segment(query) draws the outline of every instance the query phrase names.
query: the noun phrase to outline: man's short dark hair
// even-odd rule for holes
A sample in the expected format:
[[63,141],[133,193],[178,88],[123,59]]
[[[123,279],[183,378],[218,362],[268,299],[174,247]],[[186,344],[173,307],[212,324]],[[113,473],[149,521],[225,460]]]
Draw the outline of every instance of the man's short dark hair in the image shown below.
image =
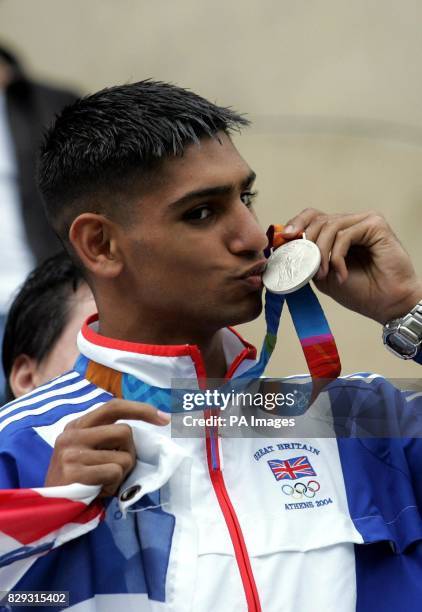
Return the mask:
[[228,108],[218,106],[190,91],[167,83],[145,80],[137,83],[113,87],[83,98],[64,109],[46,135],[41,151],[39,167],[39,184],[50,222],[65,244],[71,223],[82,212],[96,212],[123,221],[130,195],[136,193],[147,174],[157,168],[162,161],[169,157],[183,155],[184,147],[203,138],[215,136],[217,132],[222,131],[228,134],[249,123],[245,118]]
[[8,382],[14,361],[19,355],[24,354],[40,362],[50,353],[68,322],[71,310],[71,303],[70,299],[84,280],[80,271],[66,253],[61,253],[50,258],[31,272],[17,294],[10,308],[6,323],[2,349],[2,360],[6,381],[5,395],[8,402],[15,397]]

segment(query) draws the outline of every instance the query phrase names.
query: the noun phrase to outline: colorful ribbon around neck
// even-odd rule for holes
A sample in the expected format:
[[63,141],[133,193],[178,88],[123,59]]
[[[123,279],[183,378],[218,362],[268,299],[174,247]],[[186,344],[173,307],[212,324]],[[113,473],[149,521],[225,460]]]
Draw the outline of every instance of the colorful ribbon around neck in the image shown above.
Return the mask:
[[[315,391],[319,392],[323,386],[340,375],[341,369],[341,364],[336,344],[322,308],[311,286],[308,284],[295,292],[285,295],[275,295],[267,291],[266,304],[267,333],[276,335],[280,315],[285,300],[287,304],[314,384]],[[271,225],[267,232],[268,246],[264,253],[267,258],[278,248],[288,241],[282,236],[283,225]],[[275,323],[277,328],[272,329]]]

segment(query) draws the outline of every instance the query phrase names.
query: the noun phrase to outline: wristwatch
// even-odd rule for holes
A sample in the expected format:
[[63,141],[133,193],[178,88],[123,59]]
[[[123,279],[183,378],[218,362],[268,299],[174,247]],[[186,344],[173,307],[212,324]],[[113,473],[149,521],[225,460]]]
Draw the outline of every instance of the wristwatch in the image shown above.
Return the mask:
[[400,318],[389,321],[383,327],[383,341],[386,347],[394,354],[400,358],[405,359],[413,359],[418,353],[421,347],[422,341],[422,299],[409,313]]

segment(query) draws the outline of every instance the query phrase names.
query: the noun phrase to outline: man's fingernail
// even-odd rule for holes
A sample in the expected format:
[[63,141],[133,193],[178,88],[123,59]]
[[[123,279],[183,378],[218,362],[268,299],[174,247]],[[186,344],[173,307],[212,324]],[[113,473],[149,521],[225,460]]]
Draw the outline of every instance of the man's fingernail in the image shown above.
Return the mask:
[[164,412],[160,410],[157,410],[157,417],[160,422],[164,424],[168,424],[170,422],[171,418],[170,414]]
[[288,225],[284,228],[283,233],[292,233],[296,231],[295,227],[292,225]]
[[343,279],[341,274],[338,272],[337,271],[336,276],[337,280],[339,284],[342,284],[343,283]]

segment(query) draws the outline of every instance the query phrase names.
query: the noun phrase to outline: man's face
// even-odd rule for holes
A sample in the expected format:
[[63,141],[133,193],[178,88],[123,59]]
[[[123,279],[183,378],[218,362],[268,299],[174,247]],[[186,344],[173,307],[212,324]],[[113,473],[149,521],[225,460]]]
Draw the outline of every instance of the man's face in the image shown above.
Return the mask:
[[122,235],[120,245],[125,255],[125,281],[139,310],[140,317],[149,323],[153,321],[162,327],[176,325],[180,330],[193,331],[198,329],[214,331],[224,326],[246,322],[258,316],[262,308],[262,291],[261,276],[265,261],[262,251],[267,243],[266,235],[259,225],[252,209],[254,174],[225,134],[221,133],[218,138],[201,139],[200,146],[194,144],[187,147],[184,156],[170,159],[157,171],[158,177],[148,191],[135,206],[132,222]]

